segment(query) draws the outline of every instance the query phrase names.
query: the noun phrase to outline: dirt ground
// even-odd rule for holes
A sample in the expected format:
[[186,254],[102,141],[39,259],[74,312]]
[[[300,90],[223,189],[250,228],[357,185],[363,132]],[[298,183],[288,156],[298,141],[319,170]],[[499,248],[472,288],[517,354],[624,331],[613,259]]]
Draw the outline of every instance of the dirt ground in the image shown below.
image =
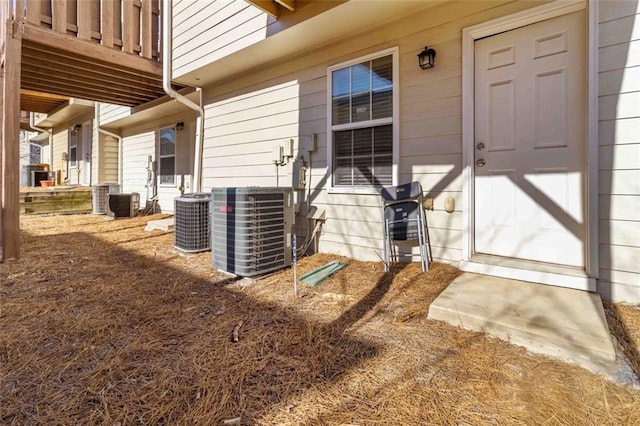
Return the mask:
[[[300,296],[294,298],[291,269],[257,280],[238,280],[212,269],[210,252],[186,255],[173,250],[173,233],[144,232],[145,222],[163,215],[114,220],[92,215],[22,217],[23,259],[0,264],[0,424],[7,425],[194,425],[418,425],[433,424],[456,425],[500,424],[627,425],[640,424],[640,390],[618,384],[576,366],[528,353],[522,348],[425,318],[430,304],[459,272],[454,267],[436,263],[426,275],[415,263],[385,274],[381,263],[367,263],[321,254],[299,260],[299,275],[335,259],[349,265],[316,288],[300,284]],[[606,306],[610,325],[637,364],[640,342],[640,308],[621,305]]]

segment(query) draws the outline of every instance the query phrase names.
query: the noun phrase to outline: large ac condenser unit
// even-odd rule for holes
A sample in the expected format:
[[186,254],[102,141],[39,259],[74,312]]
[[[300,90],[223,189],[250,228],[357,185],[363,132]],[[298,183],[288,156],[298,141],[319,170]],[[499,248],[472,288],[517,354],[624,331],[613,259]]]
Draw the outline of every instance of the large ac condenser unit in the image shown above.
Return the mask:
[[211,249],[210,214],[210,206],[211,194],[207,193],[190,193],[174,198],[175,223],[174,228],[174,247],[185,252],[199,252]]
[[108,204],[109,208],[108,215],[115,218],[126,217],[135,217],[140,207],[140,197],[139,193],[110,193],[108,196]]
[[119,185],[114,183],[106,183],[100,184],[93,185],[92,192],[92,213],[98,215],[107,214],[109,210],[108,199],[108,195],[111,194],[119,193]]
[[291,262],[291,229],[294,219],[293,194],[290,188],[260,187],[247,187],[245,188],[213,188],[211,200],[212,261],[215,268],[242,276],[253,276],[262,274],[288,266]]

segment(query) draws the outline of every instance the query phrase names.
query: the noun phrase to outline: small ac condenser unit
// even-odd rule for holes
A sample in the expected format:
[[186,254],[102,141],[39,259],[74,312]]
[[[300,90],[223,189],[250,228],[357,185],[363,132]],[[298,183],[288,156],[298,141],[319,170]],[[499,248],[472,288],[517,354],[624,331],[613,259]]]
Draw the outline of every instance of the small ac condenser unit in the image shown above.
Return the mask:
[[119,185],[114,183],[106,183],[102,184],[97,184],[93,186],[92,191],[92,213],[98,215],[107,214],[109,210],[108,199],[108,195],[111,194],[119,193]]
[[211,200],[212,264],[218,269],[242,276],[253,276],[262,274],[288,266],[291,262],[291,229],[294,221],[293,194],[291,188],[257,187],[245,188],[213,188]]
[[128,217],[134,217],[140,208],[140,197],[139,193],[118,193],[116,194],[108,194],[108,204],[109,208],[108,215],[115,218]]
[[210,250],[211,246],[210,217],[210,209],[211,193],[189,193],[174,199],[175,222],[174,227],[174,247],[185,252],[198,252]]

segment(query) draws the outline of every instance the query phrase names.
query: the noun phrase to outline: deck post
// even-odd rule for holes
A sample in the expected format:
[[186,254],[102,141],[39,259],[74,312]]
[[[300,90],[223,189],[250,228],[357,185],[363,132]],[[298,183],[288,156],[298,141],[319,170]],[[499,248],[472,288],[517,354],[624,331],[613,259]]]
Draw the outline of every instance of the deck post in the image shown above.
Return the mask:
[[1,141],[0,156],[1,160],[0,207],[0,245],[2,249],[1,262],[10,259],[20,259],[19,216],[19,143],[20,121],[20,84],[21,62],[21,39],[15,37],[14,24],[10,19],[4,26],[5,36],[5,48],[1,71],[2,99]]

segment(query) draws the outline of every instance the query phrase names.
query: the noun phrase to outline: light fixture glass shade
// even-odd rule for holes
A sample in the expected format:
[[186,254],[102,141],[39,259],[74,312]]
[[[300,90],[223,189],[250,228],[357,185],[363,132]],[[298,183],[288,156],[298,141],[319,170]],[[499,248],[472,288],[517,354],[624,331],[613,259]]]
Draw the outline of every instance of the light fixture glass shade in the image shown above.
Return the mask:
[[435,61],[436,51],[432,48],[425,46],[424,50],[418,54],[419,65],[421,69],[428,69],[434,67]]

